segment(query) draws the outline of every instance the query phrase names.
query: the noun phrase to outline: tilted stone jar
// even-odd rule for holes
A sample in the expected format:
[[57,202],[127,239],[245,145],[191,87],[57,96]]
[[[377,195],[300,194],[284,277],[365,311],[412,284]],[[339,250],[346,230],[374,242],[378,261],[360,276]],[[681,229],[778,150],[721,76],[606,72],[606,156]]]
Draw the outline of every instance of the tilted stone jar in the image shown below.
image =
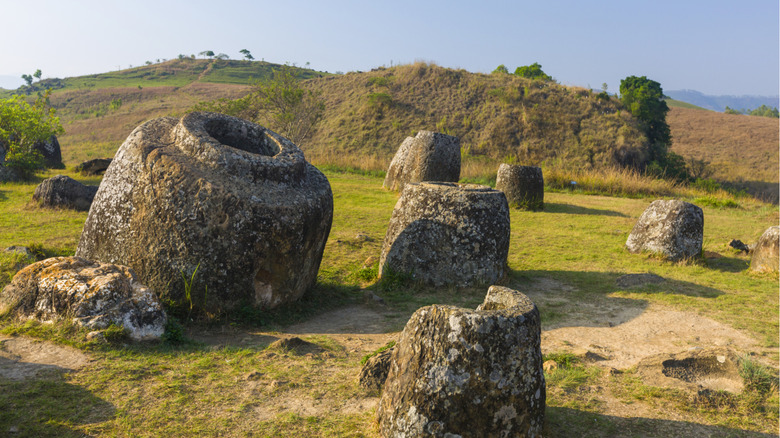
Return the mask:
[[[168,117],[149,121],[135,129],[121,147],[107,170],[88,215],[77,251],[79,257],[132,266],[144,283],[168,298],[181,303],[187,299],[211,312],[229,312],[243,305],[264,308],[272,308],[298,299],[315,281],[332,220],[333,206],[332,192],[325,176],[305,160],[302,151],[287,139],[259,125],[222,114],[195,112],[178,119]],[[191,296],[186,298],[184,277],[191,283]]]

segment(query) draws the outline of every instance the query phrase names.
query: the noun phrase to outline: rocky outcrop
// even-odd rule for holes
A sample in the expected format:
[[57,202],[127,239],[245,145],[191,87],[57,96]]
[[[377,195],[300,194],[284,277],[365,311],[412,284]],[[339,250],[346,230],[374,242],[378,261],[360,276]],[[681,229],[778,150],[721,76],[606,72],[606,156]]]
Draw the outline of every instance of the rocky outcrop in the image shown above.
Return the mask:
[[638,253],[646,251],[658,254],[671,261],[677,261],[699,257],[702,251],[703,233],[703,211],[698,206],[679,200],[656,200],[645,210],[632,230],[625,244],[630,253]]
[[158,292],[182,304],[186,303],[184,275],[194,284],[192,298],[195,305],[211,313],[229,312],[240,306],[271,308],[299,299],[315,281],[332,220],[333,200],[329,183],[323,174],[305,160],[302,151],[287,139],[263,127],[240,119],[219,114],[195,112],[178,119],[164,118],[152,120],[136,128],[120,148],[105,174],[85,224],[77,250],[77,256],[132,267],[143,281]]
[[97,158],[99,159],[94,159],[83,162],[77,166],[75,170],[84,175],[101,175],[105,173],[112,161],[112,159],[108,158]]
[[380,432],[384,437],[435,437],[458,436],[481,437],[540,436],[544,423],[546,390],[542,364],[540,318],[538,309],[525,295],[507,288],[492,286],[482,304],[475,310],[439,305],[423,307],[413,314],[403,331],[391,359],[390,368],[377,413]]
[[410,275],[413,279],[437,286],[447,285],[466,286],[477,284],[492,284],[504,277],[506,270],[510,230],[509,211],[506,199],[503,193],[486,186],[450,183],[424,183],[407,183],[394,209],[385,238],[380,259],[379,270],[380,278],[390,272]]
[[544,181],[541,167],[501,164],[497,170],[496,189],[503,192],[506,196],[510,207],[531,210],[543,210],[544,204]]
[[778,272],[780,264],[780,226],[772,226],[765,231],[759,239],[753,250],[750,266],[751,270],[759,272]]
[[23,318],[33,318],[44,321],[68,318],[83,326],[102,330],[112,324],[123,326],[133,340],[147,340],[159,338],[164,331],[166,315],[154,292],[142,284],[132,270],[124,266],[98,263],[77,257],[55,257],[32,264],[19,271],[10,283],[0,293],[0,314],[9,314]]
[[44,207],[73,209],[80,211],[88,211],[99,188],[98,187],[85,185],[67,176],[61,175],[57,175],[42,182],[36,187],[32,199]]
[[460,179],[461,156],[459,138],[429,131],[419,131],[415,137],[407,137],[402,143],[390,164],[383,185],[385,189],[401,191],[407,183],[413,182],[432,181],[456,182]]
[[52,135],[47,141],[39,141],[34,144],[33,148],[40,153],[43,158],[45,167],[61,169],[65,167],[62,161],[61,148],[56,136]]

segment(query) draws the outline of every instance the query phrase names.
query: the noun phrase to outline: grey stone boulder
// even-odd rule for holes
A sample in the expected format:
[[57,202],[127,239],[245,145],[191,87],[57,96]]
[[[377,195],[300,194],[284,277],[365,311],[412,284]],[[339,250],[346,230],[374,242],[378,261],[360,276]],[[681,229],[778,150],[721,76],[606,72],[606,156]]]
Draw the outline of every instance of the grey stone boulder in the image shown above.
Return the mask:
[[530,210],[543,210],[544,204],[544,181],[541,167],[501,164],[497,170],[496,189],[505,193],[508,202],[511,207]]
[[140,282],[134,272],[129,267],[94,262],[78,257],[57,257],[47,259],[30,265],[19,271],[10,283],[0,293],[0,314],[8,314],[24,319],[37,319],[43,321],[51,321],[59,319],[71,319],[80,325],[95,329],[103,329],[112,324],[123,326],[133,340],[151,340],[159,338],[163,334],[167,317],[155,293]]
[[105,173],[112,161],[112,159],[108,158],[97,158],[99,159],[94,159],[83,162],[77,166],[75,170],[84,175],[100,175]]
[[407,183],[393,211],[383,245],[379,265],[379,278],[390,272],[411,276],[415,280],[437,286],[450,285],[464,287],[480,284],[493,284],[503,278],[506,271],[510,232],[509,208],[503,192],[479,185],[435,182]]
[[33,148],[40,153],[43,158],[46,167],[61,169],[65,167],[62,161],[61,148],[56,136],[52,135],[47,141],[39,141],[34,144]]
[[461,161],[460,143],[458,138],[444,134],[427,131],[419,131],[415,137],[407,137],[402,143],[390,164],[383,185],[385,189],[401,191],[407,183],[412,182],[433,181],[456,182],[460,179]]
[[751,270],[759,272],[777,272],[780,264],[780,226],[771,226],[762,235],[753,249],[750,266]]
[[158,118],[137,127],[119,149],[103,178],[80,239],[76,255],[108,263],[118,263],[132,267],[147,285],[180,305],[187,305],[183,275],[193,283],[191,299],[194,305],[210,313],[230,312],[244,306],[268,309],[297,300],[314,284],[332,220],[333,198],[328,179],[306,160],[302,151],[287,139],[259,125],[222,114],[195,112],[180,118]]
[[656,200],[645,210],[633,228],[626,242],[626,248],[632,253],[649,252],[658,254],[671,261],[677,261],[694,258],[701,255],[703,238],[703,210],[697,206],[680,200]]
[[439,305],[423,307],[413,314],[403,331],[390,360],[390,367],[377,412],[380,433],[386,437],[455,437],[532,437],[541,435],[544,424],[546,392],[541,349],[540,314],[534,303],[523,294],[507,288],[491,286],[482,304],[475,310]]
[[383,387],[389,371],[390,365],[390,360],[395,347],[393,346],[384,350],[369,358],[363,366],[358,379],[360,386],[368,390],[375,391],[379,391]]
[[79,211],[88,211],[98,190],[98,186],[91,186],[85,185],[67,176],[61,175],[57,175],[43,181],[36,187],[32,199],[44,207],[73,209]]

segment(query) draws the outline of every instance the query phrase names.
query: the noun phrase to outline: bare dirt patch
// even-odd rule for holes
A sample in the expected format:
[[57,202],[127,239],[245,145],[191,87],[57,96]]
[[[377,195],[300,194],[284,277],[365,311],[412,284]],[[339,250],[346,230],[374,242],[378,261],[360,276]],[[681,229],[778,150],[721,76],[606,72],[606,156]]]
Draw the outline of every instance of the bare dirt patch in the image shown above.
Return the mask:
[[0,336],[0,377],[13,380],[20,380],[34,378],[53,372],[64,372],[77,370],[87,365],[90,361],[89,357],[77,349],[69,347],[56,345],[45,341],[39,341],[24,337],[8,337]]

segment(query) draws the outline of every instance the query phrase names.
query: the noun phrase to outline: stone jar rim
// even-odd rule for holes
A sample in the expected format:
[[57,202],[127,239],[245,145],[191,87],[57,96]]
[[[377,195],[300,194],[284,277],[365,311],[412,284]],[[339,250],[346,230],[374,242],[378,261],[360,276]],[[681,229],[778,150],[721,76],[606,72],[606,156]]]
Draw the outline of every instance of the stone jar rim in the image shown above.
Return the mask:
[[435,181],[426,181],[422,182],[411,182],[406,184],[413,187],[415,186],[442,191],[453,191],[476,192],[494,192],[496,190],[488,186],[476,184],[466,183],[445,182]]
[[212,169],[224,171],[234,176],[248,178],[256,182],[267,180],[279,182],[297,182],[303,180],[306,163],[303,152],[293,143],[284,137],[266,128],[242,119],[218,113],[202,112],[194,112],[183,116],[174,129],[174,145],[183,153]]

